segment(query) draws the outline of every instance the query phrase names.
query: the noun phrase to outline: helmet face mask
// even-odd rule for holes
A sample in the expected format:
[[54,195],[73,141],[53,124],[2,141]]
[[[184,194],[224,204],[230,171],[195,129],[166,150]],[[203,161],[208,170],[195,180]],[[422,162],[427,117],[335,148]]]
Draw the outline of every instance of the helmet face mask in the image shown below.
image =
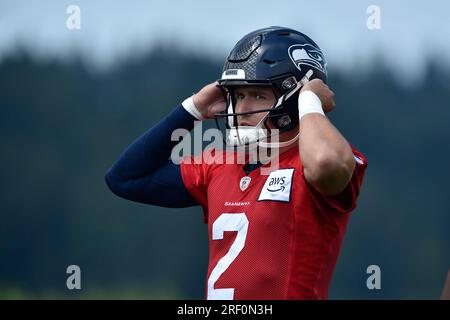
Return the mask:
[[[224,118],[229,132],[226,142],[230,146],[247,145],[264,142],[271,136],[270,127],[278,129],[278,134],[296,128],[298,124],[298,95],[302,86],[309,80],[316,78],[322,79],[326,83],[327,79],[326,68],[326,63],[320,48],[307,36],[295,30],[279,27],[271,27],[257,30],[243,37],[235,46],[230,53],[224,65],[222,77],[218,81],[226,96],[227,105],[224,111],[215,115],[217,126],[219,118]],[[244,86],[270,86],[277,100],[270,108],[237,113],[235,109],[236,103],[234,96],[235,88]],[[264,112],[264,116],[256,126],[238,126],[237,119],[238,115],[245,115]]]
[[[293,128],[297,125],[292,123],[291,116],[285,111],[286,107],[287,101],[297,101],[298,94],[303,84],[300,82],[295,82],[289,91],[280,97],[274,86],[269,85],[275,98],[274,102],[266,107],[250,108],[253,111],[236,112],[236,107],[237,103],[236,99],[235,90],[243,85],[231,86],[225,87],[227,100],[226,105],[226,110],[215,115],[217,128],[228,130],[227,138],[225,141],[227,145],[232,146],[252,145],[256,143],[263,147],[272,147],[283,146],[278,144],[272,145],[264,142],[275,135],[271,133],[276,131],[278,135]],[[238,116],[245,116],[262,113],[262,117],[255,126],[239,125]],[[248,84],[247,87],[258,86],[256,83]],[[222,117],[224,124],[218,124]]]

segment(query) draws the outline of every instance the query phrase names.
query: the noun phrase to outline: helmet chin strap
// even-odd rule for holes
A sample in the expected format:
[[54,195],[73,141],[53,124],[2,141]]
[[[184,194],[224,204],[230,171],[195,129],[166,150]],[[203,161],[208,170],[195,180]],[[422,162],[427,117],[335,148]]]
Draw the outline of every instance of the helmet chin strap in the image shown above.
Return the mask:
[[255,126],[239,126],[229,129],[227,140],[227,144],[231,146],[235,146],[252,145],[257,143],[261,139],[266,139],[267,137],[264,131],[261,127]]
[[298,141],[299,136],[299,132],[295,137],[289,140],[285,141],[278,142],[274,142],[258,141],[258,145],[261,147],[266,148],[279,148],[288,146]]
[[[278,134],[267,136],[264,129],[260,126],[259,122],[257,126],[240,126],[230,129],[227,140],[227,144],[233,146],[242,146],[246,144],[251,147],[252,146],[258,146],[264,148],[279,148],[288,146],[292,144],[298,140],[299,133],[293,138],[286,141],[276,142],[267,142],[268,137],[269,138],[277,137],[281,136]],[[244,131],[244,133],[240,132],[238,131]]]

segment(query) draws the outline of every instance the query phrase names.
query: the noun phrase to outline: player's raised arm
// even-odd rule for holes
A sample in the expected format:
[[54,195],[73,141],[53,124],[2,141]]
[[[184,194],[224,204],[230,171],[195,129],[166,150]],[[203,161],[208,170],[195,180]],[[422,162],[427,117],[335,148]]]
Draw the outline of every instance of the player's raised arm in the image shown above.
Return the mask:
[[[186,100],[158,123],[144,133],[128,146],[108,171],[105,176],[106,183],[111,191],[118,196],[133,201],[167,207],[184,207],[193,206],[197,204],[186,189],[183,183],[179,165],[173,163],[169,158],[172,150],[179,141],[172,141],[171,136],[173,131],[180,128],[191,130],[194,126],[194,121],[210,117],[223,101],[223,96],[219,88],[215,87],[215,82],[204,87],[200,92]],[[193,100],[202,107],[196,107]]]
[[334,107],[334,94],[322,80],[315,79],[304,85],[299,96],[299,109],[300,125],[299,129],[300,133],[299,138],[300,153],[304,169],[304,174],[307,181],[311,184],[320,192],[325,195],[336,195],[343,191],[351,178],[355,167],[355,160],[350,146],[346,140],[329,120],[324,115],[324,111],[329,113]]

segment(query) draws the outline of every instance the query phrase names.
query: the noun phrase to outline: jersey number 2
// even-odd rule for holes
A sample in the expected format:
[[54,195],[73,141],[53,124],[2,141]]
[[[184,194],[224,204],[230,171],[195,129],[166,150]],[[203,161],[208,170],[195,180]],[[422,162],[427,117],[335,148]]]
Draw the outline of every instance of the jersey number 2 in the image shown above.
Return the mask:
[[234,288],[225,288],[215,289],[214,285],[219,278],[237,257],[244,247],[248,229],[249,222],[245,214],[246,213],[224,213],[212,224],[212,240],[222,240],[225,231],[237,231],[237,236],[226,255],[222,257],[212,271],[209,277],[208,281],[207,300],[233,300],[234,296]]

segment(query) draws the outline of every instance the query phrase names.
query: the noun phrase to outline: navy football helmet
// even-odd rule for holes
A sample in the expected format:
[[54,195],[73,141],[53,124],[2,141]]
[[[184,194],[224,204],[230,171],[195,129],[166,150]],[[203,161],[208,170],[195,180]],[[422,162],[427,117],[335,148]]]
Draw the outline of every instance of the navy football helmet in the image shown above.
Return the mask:
[[[327,65],[321,50],[315,42],[303,33],[288,28],[274,26],[254,31],[243,37],[232,49],[224,64],[222,76],[218,81],[226,95],[227,101],[225,110],[215,115],[217,124],[218,119],[225,119],[226,126],[230,131],[227,140],[227,145],[247,145],[265,140],[271,135],[266,122],[270,120],[275,128],[279,129],[279,133],[295,128],[299,122],[298,115],[298,97],[300,89],[307,81],[318,78],[327,83]],[[235,109],[236,104],[234,90],[240,86],[256,86],[270,86],[277,100],[274,105],[267,109],[237,113]],[[265,116],[256,127],[239,127],[237,123],[237,116],[241,115],[265,112]]]

